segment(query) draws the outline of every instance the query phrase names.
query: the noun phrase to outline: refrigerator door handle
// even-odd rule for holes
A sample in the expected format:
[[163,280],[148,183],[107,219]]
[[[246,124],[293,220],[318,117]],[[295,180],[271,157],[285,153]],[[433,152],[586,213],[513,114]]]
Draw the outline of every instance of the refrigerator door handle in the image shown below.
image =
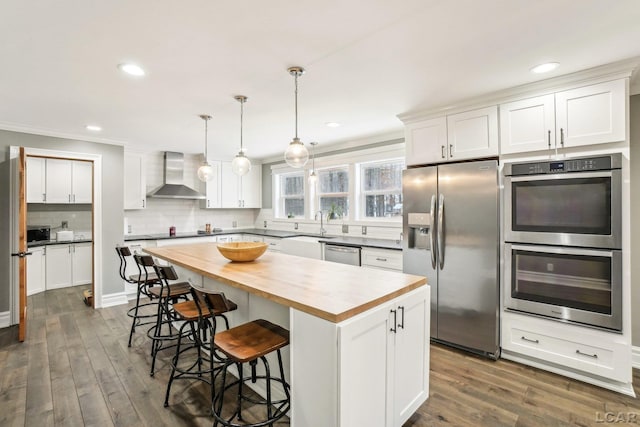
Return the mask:
[[436,253],[437,249],[436,244],[436,236],[434,232],[435,219],[436,211],[436,195],[431,195],[430,212],[430,235],[431,245],[430,252],[432,268],[436,270]]
[[439,266],[442,270],[444,266],[445,253],[444,246],[445,235],[444,228],[444,195],[440,193],[438,204],[438,215],[437,234],[438,248]]

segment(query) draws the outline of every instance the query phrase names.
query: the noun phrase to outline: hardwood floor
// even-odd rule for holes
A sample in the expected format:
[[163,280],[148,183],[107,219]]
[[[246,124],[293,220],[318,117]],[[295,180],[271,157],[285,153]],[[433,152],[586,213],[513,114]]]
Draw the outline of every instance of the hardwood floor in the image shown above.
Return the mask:
[[[24,343],[17,343],[17,328],[0,329],[0,426],[68,426],[84,425],[109,426],[210,426],[207,385],[201,382],[175,381],[169,408],[163,407],[170,351],[161,353],[155,378],[149,376],[149,342],[141,329],[136,333],[132,347],[126,347],[130,325],[126,305],[97,310],[86,307],[82,301],[83,286],[50,291],[29,297],[29,319],[27,339]],[[640,423],[640,400],[512,362],[501,360],[496,362],[438,345],[432,345],[430,398],[404,426],[593,426]],[[634,382],[640,385],[640,373],[634,370]],[[289,425],[286,420],[276,425]]]

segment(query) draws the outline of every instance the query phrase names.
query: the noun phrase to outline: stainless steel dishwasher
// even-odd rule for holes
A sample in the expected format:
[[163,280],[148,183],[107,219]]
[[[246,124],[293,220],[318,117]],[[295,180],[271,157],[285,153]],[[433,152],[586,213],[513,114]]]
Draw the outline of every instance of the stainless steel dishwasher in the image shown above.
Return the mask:
[[328,261],[345,264],[359,266],[361,265],[361,248],[359,247],[344,246],[328,244],[325,244],[325,261]]

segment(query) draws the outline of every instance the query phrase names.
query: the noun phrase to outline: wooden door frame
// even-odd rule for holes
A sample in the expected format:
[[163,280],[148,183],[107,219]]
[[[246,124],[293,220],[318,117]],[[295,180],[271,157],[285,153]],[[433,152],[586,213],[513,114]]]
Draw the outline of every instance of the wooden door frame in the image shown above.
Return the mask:
[[[92,205],[93,225],[93,301],[94,308],[102,307],[102,282],[103,274],[102,227],[102,155],[96,154],[69,152],[64,151],[24,147],[25,156],[32,156],[62,158],[74,160],[83,160],[93,162],[93,201]],[[10,215],[12,251],[18,248],[14,246],[17,241],[16,231],[18,227],[19,215],[19,191],[18,159],[21,147],[11,145],[10,150],[11,167],[10,182]],[[21,305],[20,296],[18,263],[13,262],[10,271],[10,302],[11,324],[20,324]]]

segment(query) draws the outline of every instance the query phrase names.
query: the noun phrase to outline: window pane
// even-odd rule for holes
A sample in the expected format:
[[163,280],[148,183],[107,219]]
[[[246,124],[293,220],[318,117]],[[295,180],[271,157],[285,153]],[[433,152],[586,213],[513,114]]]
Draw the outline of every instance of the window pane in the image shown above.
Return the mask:
[[294,216],[292,217],[304,216],[304,198],[288,198],[284,200],[284,213],[287,217]]
[[320,197],[320,209],[324,212],[322,213],[328,214],[332,209],[332,204],[335,208],[334,207],[334,211],[338,217],[348,216],[348,200],[347,195],[343,197]]
[[282,195],[286,196],[293,195],[304,195],[304,175],[283,175],[281,183],[282,189]]
[[400,190],[402,183],[402,176],[403,162],[397,162],[395,163],[388,163],[366,166],[363,169],[363,191],[372,191],[381,190],[385,191],[394,190]]
[[320,193],[344,193],[348,192],[349,183],[348,182],[348,171],[344,169],[333,169],[329,170],[321,170],[318,172]]
[[367,195],[365,198],[365,217],[394,217],[402,215],[402,193],[394,193],[390,194]]

